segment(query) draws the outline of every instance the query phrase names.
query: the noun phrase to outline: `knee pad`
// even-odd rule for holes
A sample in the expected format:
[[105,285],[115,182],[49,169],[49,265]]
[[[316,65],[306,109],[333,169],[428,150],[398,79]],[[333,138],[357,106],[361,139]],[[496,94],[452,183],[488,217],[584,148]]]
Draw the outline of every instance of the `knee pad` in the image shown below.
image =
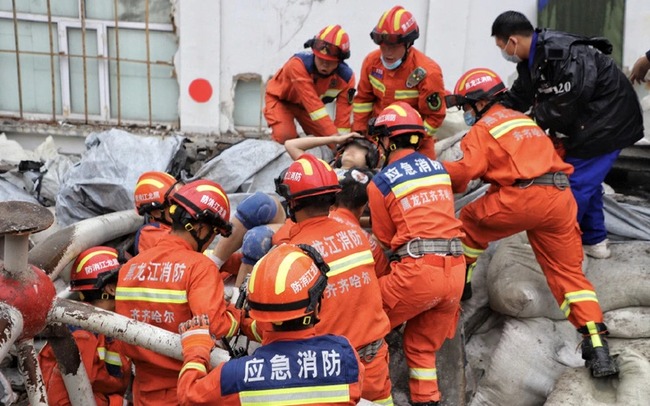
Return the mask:
[[251,228],[243,237],[242,251],[243,255],[242,262],[246,264],[253,265],[271,249],[272,245],[272,239],[274,232],[270,227],[264,225]]
[[277,213],[277,208],[275,200],[270,196],[262,192],[257,192],[243,200],[238,206],[235,215],[236,218],[249,230],[257,226],[267,224],[274,218]]

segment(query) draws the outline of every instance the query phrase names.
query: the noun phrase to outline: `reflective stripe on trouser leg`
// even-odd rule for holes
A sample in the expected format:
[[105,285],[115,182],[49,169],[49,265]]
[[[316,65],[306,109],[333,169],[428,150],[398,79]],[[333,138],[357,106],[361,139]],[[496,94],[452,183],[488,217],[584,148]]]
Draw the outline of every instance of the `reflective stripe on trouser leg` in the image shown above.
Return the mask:
[[602,347],[603,345],[596,323],[594,321],[590,321],[586,323],[586,325],[587,329],[590,336],[591,343],[593,348]]

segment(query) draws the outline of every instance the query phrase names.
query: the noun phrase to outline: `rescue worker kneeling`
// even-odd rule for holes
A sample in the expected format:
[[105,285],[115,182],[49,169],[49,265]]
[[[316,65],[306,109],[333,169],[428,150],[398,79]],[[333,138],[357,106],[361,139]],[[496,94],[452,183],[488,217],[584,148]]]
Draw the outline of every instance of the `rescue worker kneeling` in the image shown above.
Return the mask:
[[308,245],[295,245],[283,244],[270,251],[254,267],[247,285],[248,293],[247,299],[251,317],[272,324],[272,331],[265,331],[262,345],[252,355],[233,359],[210,370],[210,352],[214,345],[209,329],[210,323],[206,315],[196,316],[180,325],[184,363],[179,376],[178,391],[180,405],[229,405],[252,404],[313,405],[354,404],[360,401],[364,370],[357,353],[345,337],[332,335],[317,335],[314,326],[317,322],[323,293],[327,286],[328,266],[314,248]]
[[555,150],[552,141],[532,119],[522,113],[505,107],[499,102],[507,89],[496,73],[486,68],[476,68],[463,74],[456,85],[454,94],[446,97],[448,107],[458,106],[464,110],[465,123],[472,127],[461,141],[462,160],[443,163],[451,178],[454,192],[464,192],[470,180],[480,178],[491,184],[487,194],[463,207],[460,216],[466,236],[461,241],[468,266],[464,297],[470,296],[472,271],[478,256],[487,248],[488,243],[526,230],[530,244],[551,291],[564,314],[583,336],[582,355],[595,378],[618,373],[617,366],[610,356],[605,338],[607,330],[594,288],[582,272],[583,251],[579,226],[576,219],[577,205],[570,188],[568,178],[574,171],[573,167],[562,160]]

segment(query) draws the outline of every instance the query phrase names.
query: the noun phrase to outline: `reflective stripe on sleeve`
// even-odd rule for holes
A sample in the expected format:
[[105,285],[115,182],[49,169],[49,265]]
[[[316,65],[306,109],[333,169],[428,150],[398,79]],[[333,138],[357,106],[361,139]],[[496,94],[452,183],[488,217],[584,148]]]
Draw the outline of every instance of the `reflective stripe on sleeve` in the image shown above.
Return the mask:
[[242,405],[258,406],[267,405],[285,406],[289,405],[328,404],[350,401],[350,387],[346,384],[338,384],[340,385],[316,386],[290,388],[259,390],[260,391],[244,391],[239,393],[240,401]]
[[186,290],[156,289],[137,287],[121,287],[117,286],[115,300],[128,301],[140,301],[158,303],[173,303],[177,304],[188,303]]

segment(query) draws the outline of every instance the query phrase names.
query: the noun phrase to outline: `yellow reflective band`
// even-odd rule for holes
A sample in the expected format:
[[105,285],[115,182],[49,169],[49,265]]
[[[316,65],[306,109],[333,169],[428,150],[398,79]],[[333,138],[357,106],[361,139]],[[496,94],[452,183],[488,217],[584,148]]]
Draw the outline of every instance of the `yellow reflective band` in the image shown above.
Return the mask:
[[248,291],[249,294],[254,292],[255,282],[255,280],[257,275],[257,271],[259,266],[262,261],[257,261],[253,267],[252,271],[251,271],[247,287]]
[[484,251],[483,249],[473,248],[468,246],[464,244],[462,244],[463,254],[468,257],[471,258],[478,258]]
[[569,292],[565,294],[565,299],[560,307],[561,311],[565,314],[565,318],[569,316],[571,310],[570,305],[575,303],[587,301],[592,301],[598,303],[598,300],[595,292],[588,290],[580,290],[582,291]]
[[328,89],[320,98],[330,97],[335,98],[340,94],[341,90],[339,89]]
[[393,30],[395,31],[399,31],[400,29],[401,19],[402,15],[407,11],[404,9],[399,9],[395,14],[393,21]]
[[395,93],[395,98],[396,100],[400,100],[418,98],[419,96],[419,91],[417,90],[396,90]]
[[196,187],[196,190],[200,192],[206,191],[210,191],[216,193],[222,197],[223,199],[227,204],[227,209],[229,209],[229,200],[225,194],[218,188],[214,186],[210,185],[200,185]]
[[489,131],[493,138],[497,139],[504,135],[515,128],[536,126],[535,122],[529,118],[520,118],[516,119],[510,120],[496,126]]
[[334,45],[340,47],[342,43],[342,39],[346,32],[341,28],[342,29],[339,29],[336,35]]
[[121,367],[123,364],[119,353],[110,351],[107,351],[106,354],[105,358],[105,362],[108,364],[117,366]]
[[376,404],[378,404],[384,406],[394,406],[394,404],[392,396],[387,397],[389,398],[381,399],[376,399],[372,401]]
[[348,402],[350,399],[350,389],[348,384],[340,384],[338,385],[316,386],[289,388],[272,389],[253,391],[243,391],[239,393],[241,405],[261,406],[270,404],[278,406],[321,404],[329,404],[343,402]]
[[256,341],[261,343],[262,342],[262,338],[259,333],[257,327],[257,322],[255,319],[251,324],[251,329],[253,334]]
[[475,70],[477,71],[473,71],[471,75],[466,75],[464,78],[463,76],[457,85],[457,89],[461,89],[465,88],[467,80],[477,74],[484,74],[494,78],[496,77],[495,73],[489,70]]
[[87,262],[92,258],[97,255],[102,254],[108,255],[112,257],[117,258],[117,253],[106,250],[99,250],[101,251],[96,251],[90,254],[91,255],[86,255],[83,259],[79,264],[75,270],[76,273],[79,273],[84,267]]
[[389,9],[388,11],[384,12],[384,13],[380,19],[380,20],[377,25],[378,28],[382,26],[388,15],[390,11]]
[[439,174],[421,178],[413,179],[399,184],[391,188],[397,199],[399,199],[404,196],[408,194],[414,190],[421,187],[425,187],[441,185],[451,185],[451,181],[448,174]]
[[296,260],[305,255],[301,252],[296,252],[292,252],[283,259],[278,268],[276,277],[275,282],[275,287],[274,292],[276,295],[280,294],[285,291],[286,287],[286,283],[290,269],[293,264]]
[[334,261],[328,263],[330,270],[327,274],[328,277],[330,277],[344,273],[356,267],[368,264],[374,264],[374,259],[370,250],[366,250],[361,252],[355,253]]
[[338,134],[343,134],[351,132],[351,128],[337,128],[337,131],[340,133]]
[[590,335],[590,340],[591,338],[592,345],[594,348],[603,346],[603,344],[599,333],[595,322],[594,321],[590,321],[586,323],[586,326]]
[[232,314],[230,312],[226,312],[227,316],[228,315],[231,320],[231,325],[229,330],[227,334],[226,333],[226,338],[230,338],[234,336],[238,329],[239,325],[239,324]]
[[328,114],[327,111],[325,107],[321,108],[309,113],[310,117],[312,121],[316,121],[325,117],[329,115]]
[[466,278],[466,283],[470,283],[473,275],[473,273],[476,267],[476,262],[468,266]]
[[164,184],[161,182],[157,180],[153,179],[144,179],[137,183],[137,184],[135,188],[137,190],[140,186],[145,185],[151,185],[159,189],[163,188]]
[[320,37],[318,37],[322,40],[324,40],[330,32],[335,26],[334,25],[330,25],[324,29]]
[[196,370],[200,371],[204,373],[208,373],[207,372],[206,366],[201,363],[195,362],[187,362],[182,368],[179,373],[179,377],[187,370]]
[[372,75],[368,75],[371,86],[383,94],[384,94],[386,89],[384,84],[378,79]]
[[100,360],[104,360],[105,359],[106,351],[105,347],[97,347],[97,352]]
[[426,121],[423,121],[424,126],[427,133],[431,135],[434,135],[437,131],[439,129],[434,127]]
[[172,303],[176,304],[187,303],[187,294],[185,290],[154,289],[134,287],[121,287],[117,286],[115,300],[128,301],[140,301],[158,303]]
[[431,369],[427,368],[409,368],[409,378],[417,380],[425,380],[429,381],[433,380],[437,380],[437,371],[435,368]]
[[353,112],[356,113],[367,113],[371,112],[373,107],[373,103],[369,102],[371,103],[353,103]]

